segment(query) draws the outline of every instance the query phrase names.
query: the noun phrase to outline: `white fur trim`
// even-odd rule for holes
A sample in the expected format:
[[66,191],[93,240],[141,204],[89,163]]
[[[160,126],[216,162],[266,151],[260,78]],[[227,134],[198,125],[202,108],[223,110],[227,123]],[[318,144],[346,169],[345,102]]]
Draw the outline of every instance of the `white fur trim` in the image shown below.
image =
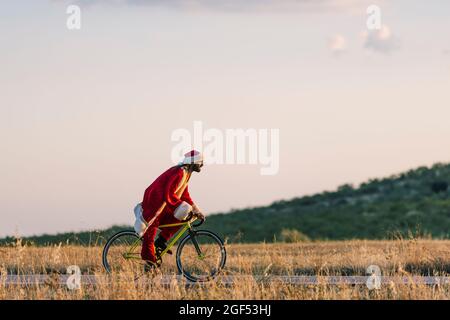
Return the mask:
[[135,217],[136,219],[134,225],[134,229],[137,234],[139,234],[140,237],[142,237],[145,232],[147,228],[147,224],[143,218],[142,214],[143,212],[142,206],[140,202],[139,204],[135,206],[134,211]]
[[192,210],[192,206],[186,202],[184,200],[176,209],[174,212],[174,217],[179,220],[184,220],[189,214]]
[[135,207],[133,211],[134,211],[134,214],[136,218],[140,217],[140,215],[141,217],[143,212],[142,203],[138,203]]
[[199,152],[195,152],[193,156],[190,156],[188,152],[185,156],[185,157],[182,162],[184,164],[198,164],[202,162],[203,160],[203,155]]

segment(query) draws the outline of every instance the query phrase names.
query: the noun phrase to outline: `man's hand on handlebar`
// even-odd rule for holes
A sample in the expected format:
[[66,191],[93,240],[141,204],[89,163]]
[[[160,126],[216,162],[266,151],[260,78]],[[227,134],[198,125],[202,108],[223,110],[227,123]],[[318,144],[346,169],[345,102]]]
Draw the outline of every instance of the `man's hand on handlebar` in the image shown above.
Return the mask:
[[205,218],[204,214],[199,211],[191,211],[188,216],[186,219],[185,217],[185,221],[194,220],[202,220],[200,221],[204,222],[206,218]]
[[200,220],[204,221],[206,219],[204,215],[204,214],[199,211],[193,211],[192,213],[192,217],[194,217]]
[[193,204],[192,209],[193,209],[192,212],[192,217],[194,217],[198,219],[203,221],[205,220],[205,216],[204,215],[201,211],[199,207],[195,204]]

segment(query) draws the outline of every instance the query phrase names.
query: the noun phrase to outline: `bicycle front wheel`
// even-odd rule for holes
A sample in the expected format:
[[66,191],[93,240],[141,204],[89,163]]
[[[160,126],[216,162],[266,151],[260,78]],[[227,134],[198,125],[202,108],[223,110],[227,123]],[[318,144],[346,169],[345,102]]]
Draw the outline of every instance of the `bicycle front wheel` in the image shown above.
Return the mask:
[[204,230],[194,231],[185,237],[180,243],[177,249],[176,260],[179,272],[189,280],[195,282],[199,282],[208,281],[217,276],[224,266],[226,261],[226,251],[223,242],[220,237],[212,232]]

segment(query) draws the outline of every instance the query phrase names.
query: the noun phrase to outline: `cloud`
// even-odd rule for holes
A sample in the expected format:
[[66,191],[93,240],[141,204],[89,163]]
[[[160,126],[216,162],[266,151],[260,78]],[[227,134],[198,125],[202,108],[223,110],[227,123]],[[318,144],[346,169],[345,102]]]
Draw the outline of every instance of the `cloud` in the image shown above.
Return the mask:
[[364,47],[375,52],[381,53],[388,54],[399,48],[399,38],[393,35],[389,27],[384,25],[378,30],[374,30],[366,31],[362,33],[362,37],[364,42]]
[[329,44],[329,48],[334,55],[336,56],[340,55],[345,51],[347,46],[347,42],[343,35],[337,34],[330,39]]

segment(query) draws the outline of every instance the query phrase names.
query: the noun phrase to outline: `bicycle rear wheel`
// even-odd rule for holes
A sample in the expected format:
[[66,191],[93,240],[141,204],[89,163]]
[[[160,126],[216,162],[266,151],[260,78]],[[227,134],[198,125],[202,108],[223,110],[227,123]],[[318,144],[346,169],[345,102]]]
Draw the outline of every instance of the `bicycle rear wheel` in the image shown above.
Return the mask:
[[138,271],[142,269],[143,263],[140,255],[142,244],[142,239],[134,231],[128,230],[119,232],[111,237],[106,244],[103,250],[102,259],[103,265],[108,273],[127,271]]
[[195,282],[202,282],[211,280],[220,273],[224,266],[226,261],[226,252],[222,239],[212,232],[204,230],[199,231],[194,231],[185,237],[180,243],[177,249],[176,260],[179,272],[189,280]]

